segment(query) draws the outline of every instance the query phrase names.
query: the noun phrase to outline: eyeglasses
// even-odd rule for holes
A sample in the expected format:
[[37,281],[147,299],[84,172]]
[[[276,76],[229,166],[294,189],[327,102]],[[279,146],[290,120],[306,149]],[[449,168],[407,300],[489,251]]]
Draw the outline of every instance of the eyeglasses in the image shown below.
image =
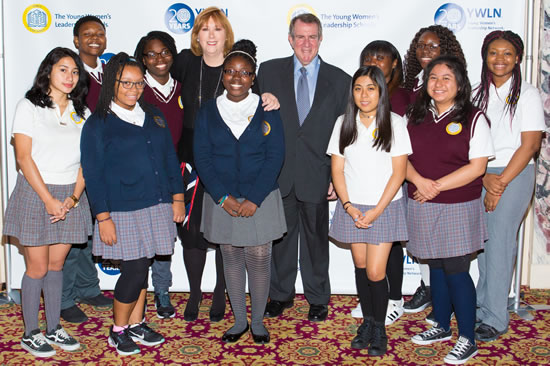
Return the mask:
[[425,44],[423,43],[419,43],[416,45],[416,49],[421,51],[425,49],[431,52],[433,52],[437,50],[440,46],[439,44],[433,43],[429,43]]
[[145,53],[144,54],[148,59],[155,60],[160,57],[165,58],[173,56],[169,49],[163,49],[160,53],[152,51]]
[[231,69],[224,69],[223,71],[225,75],[233,76],[237,76],[238,75],[244,78],[245,77],[250,77],[254,75],[255,73],[244,70],[238,71]]
[[125,81],[117,79],[116,79],[122,86],[123,88],[128,89],[132,89],[135,85],[136,89],[144,89],[146,83],[144,82],[146,81],[131,82],[133,81]]

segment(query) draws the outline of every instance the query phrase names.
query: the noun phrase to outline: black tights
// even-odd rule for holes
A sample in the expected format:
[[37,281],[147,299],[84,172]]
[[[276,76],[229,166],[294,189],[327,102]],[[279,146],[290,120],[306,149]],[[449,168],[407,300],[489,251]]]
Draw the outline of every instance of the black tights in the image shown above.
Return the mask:
[[115,286],[114,295],[115,299],[121,303],[130,304],[138,299],[142,289],[147,289],[148,285],[148,270],[152,259],[144,258],[134,260],[124,261],[121,262],[120,269],[121,274]]

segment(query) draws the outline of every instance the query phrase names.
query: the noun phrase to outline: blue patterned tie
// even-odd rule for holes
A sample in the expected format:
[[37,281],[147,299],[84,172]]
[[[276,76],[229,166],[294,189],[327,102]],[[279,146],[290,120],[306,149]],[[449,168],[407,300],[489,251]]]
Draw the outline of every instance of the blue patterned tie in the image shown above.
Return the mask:
[[307,72],[304,66],[300,69],[301,75],[298,81],[297,90],[297,108],[299,119],[299,123],[301,127],[303,123],[310,110],[309,91],[307,78],[306,74]]

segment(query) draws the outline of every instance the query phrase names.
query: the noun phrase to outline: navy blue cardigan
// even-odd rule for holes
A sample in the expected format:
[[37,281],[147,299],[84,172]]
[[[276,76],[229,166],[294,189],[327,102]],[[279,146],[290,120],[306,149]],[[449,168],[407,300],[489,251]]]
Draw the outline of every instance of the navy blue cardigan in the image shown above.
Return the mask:
[[245,198],[254,203],[259,207],[267,195],[278,187],[277,180],[283,163],[285,150],[282,123],[278,111],[265,112],[261,105],[261,98],[253,118],[239,139],[235,138],[229,127],[224,122],[213,99],[205,103],[199,111],[195,121],[194,138],[194,161],[199,176],[208,192],[215,201],[219,201],[226,193],[238,198]]
[[143,127],[137,126],[121,120],[115,114],[110,114],[104,119],[95,113],[88,118],[83,128],[81,139],[81,163],[87,191],[93,214],[114,211],[132,211],[153,206],[160,203],[172,203],[172,194],[183,193],[183,181],[177,157],[166,121],[159,110],[153,108],[153,113],[147,113]]

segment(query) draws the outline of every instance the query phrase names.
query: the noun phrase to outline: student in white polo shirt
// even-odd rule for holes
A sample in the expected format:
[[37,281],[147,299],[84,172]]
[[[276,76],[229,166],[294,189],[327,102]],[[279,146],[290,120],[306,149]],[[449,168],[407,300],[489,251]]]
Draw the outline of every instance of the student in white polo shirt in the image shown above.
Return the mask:
[[[26,268],[21,284],[22,300],[22,310],[25,328],[21,343],[21,347],[37,357],[48,357],[56,354],[50,344],[54,344],[65,350],[75,350],[80,347],[79,342],[66,333],[59,323],[63,277],[62,271],[65,259],[73,243],[85,243],[92,231],[90,208],[84,190],[84,181],[80,164],[80,138],[82,127],[89,112],[85,104],[87,77],[79,57],[70,49],[58,47],[52,50],[41,63],[32,87],[17,105],[12,130],[16,158],[20,172],[14,190],[11,195],[6,210],[3,234],[16,237],[23,246]],[[41,292],[43,292],[47,325],[46,336],[40,331],[38,320]]]
[[496,339],[507,331],[509,322],[508,297],[516,258],[518,230],[532,197],[535,183],[534,155],[540,150],[542,132],[545,128],[544,114],[538,90],[526,82],[522,82],[520,66],[523,53],[523,42],[518,35],[510,31],[495,31],[488,34],[484,40],[482,48],[483,65],[480,84],[474,91],[474,103],[485,112],[491,122],[491,132],[496,158],[488,163],[488,169],[483,179],[485,207],[489,233],[484,252],[477,256],[480,276],[477,287],[477,318],[480,324],[476,330],[476,339],[483,341],[491,341]]
[[385,330],[385,319],[389,293],[386,277],[386,267],[393,242],[408,240],[404,204],[401,188],[406,172],[407,157],[412,151],[405,120],[398,115],[391,112],[388,92],[383,72],[376,65],[359,68],[352,79],[350,96],[346,113],[337,119],[326,153],[331,156],[332,180],[339,199],[330,229],[329,236],[343,243],[351,243],[356,282],[364,319],[351,344],[351,348],[362,349],[369,347],[368,353],[375,356],[384,355],[387,349],[387,338]]

